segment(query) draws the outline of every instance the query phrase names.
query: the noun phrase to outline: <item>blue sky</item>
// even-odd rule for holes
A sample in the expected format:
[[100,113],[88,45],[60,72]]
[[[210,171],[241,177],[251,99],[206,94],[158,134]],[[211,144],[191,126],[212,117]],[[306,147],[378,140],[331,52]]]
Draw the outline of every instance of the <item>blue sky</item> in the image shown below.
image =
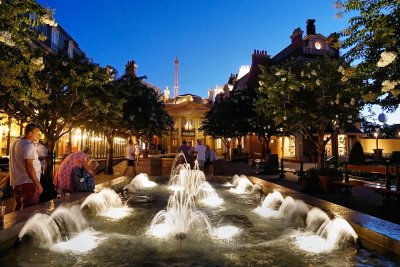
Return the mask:
[[237,73],[239,66],[251,64],[251,55],[254,49],[265,50],[273,56],[290,44],[290,36],[295,28],[300,27],[305,31],[306,19],[316,19],[316,32],[326,35],[343,30],[347,24],[347,19],[337,19],[333,0],[324,1],[318,0],[204,0],[200,1],[188,0],[118,0],[114,1],[38,0],[40,4],[55,10],[55,19],[78,43],[87,56],[103,66],[112,64],[122,75],[127,60],[135,60],[138,66],[138,75],[147,75],[147,81],[164,90],[167,85],[172,92],[174,73],[174,60],[177,55],[180,60],[180,94],[190,93],[205,97],[209,89],[226,83],[230,73]]

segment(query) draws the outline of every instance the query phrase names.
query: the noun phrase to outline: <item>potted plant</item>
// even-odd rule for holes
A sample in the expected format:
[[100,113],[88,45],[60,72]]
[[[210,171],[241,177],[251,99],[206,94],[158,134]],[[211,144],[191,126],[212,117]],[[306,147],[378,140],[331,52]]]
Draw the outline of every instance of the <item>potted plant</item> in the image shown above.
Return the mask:
[[333,185],[332,181],[335,180],[340,180],[342,177],[342,173],[339,169],[332,167],[326,167],[328,168],[323,168],[319,170],[319,181],[322,189],[324,193],[331,193],[333,190]]
[[303,191],[308,192],[314,192],[318,188],[319,178],[318,170],[315,168],[308,168],[305,173],[301,174],[298,181],[303,187]]

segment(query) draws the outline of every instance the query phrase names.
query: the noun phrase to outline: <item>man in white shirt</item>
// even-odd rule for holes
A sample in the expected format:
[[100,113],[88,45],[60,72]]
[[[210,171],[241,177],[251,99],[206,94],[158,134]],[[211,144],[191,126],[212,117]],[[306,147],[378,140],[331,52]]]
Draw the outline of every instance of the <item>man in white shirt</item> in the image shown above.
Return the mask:
[[38,125],[30,123],[26,126],[24,136],[14,141],[10,149],[10,161],[9,165],[10,175],[10,182],[14,189],[14,194],[16,202],[15,211],[19,210],[39,203],[39,197],[43,190],[38,177],[34,166],[34,162],[38,162],[38,155],[33,142],[38,141],[40,134],[40,129]]
[[133,176],[136,176],[135,159],[135,152],[133,146],[133,141],[131,140],[129,140],[128,145],[126,148],[126,155],[125,157],[127,161],[127,165],[125,170],[123,174],[125,176],[128,170],[128,169],[132,168],[133,170]]
[[203,171],[204,169],[205,155],[206,147],[203,145],[201,140],[199,139],[198,138],[197,143],[198,143],[195,149],[195,150],[197,154],[197,160],[199,165],[199,169]]

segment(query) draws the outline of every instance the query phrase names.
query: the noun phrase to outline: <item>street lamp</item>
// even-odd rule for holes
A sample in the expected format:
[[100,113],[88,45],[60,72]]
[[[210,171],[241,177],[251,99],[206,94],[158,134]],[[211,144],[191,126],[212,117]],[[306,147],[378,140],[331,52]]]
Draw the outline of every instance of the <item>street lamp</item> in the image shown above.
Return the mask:
[[378,140],[379,132],[380,128],[378,127],[377,127],[376,126],[374,136],[376,139],[376,149],[378,149]]
[[379,161],[382,157],[382,150],[384,149],[379,149],[378,144],[378,139],[380,127],[376,127],[375,130],[374,137],[375,135],[376,143],[376,149],[374,149],[374,157],[376,161]]

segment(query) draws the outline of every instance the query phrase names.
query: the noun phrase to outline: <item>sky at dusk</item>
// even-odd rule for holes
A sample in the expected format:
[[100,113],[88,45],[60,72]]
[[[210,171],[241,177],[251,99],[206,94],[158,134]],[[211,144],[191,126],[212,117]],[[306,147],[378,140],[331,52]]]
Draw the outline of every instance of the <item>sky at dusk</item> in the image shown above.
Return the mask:
[[[268,0],[205,0],[199,1],[185,0],[118,0],[114,1],[38,0],[40,4],[55,10],[55,19],[79,45],[89,58],[103,66],[113,65],[122,76],[125,66],[128,60],[135,60],[138,66],[137,73],[140,77],[146,74],[148,82],[160,87],[162,91],[168,86],[172,96],[174,77],[174,60],[177,55],[180,61],[179,72],[180,94],[192,93],[207,98],[208,89],[224,85],[231,73],[236,73],[241,65],[250,65],[253,49],[266,50],[269,55],[273,56],[290,44],[290,36],[295,28],[299,27],[305,32],[306,19],[316,19],[316,31],[326,36],[333,32],[339,32],[347,26],[347,19],[337,19],[333,0]],[[400,118],[396,117],[397,123],[400,123]]]

